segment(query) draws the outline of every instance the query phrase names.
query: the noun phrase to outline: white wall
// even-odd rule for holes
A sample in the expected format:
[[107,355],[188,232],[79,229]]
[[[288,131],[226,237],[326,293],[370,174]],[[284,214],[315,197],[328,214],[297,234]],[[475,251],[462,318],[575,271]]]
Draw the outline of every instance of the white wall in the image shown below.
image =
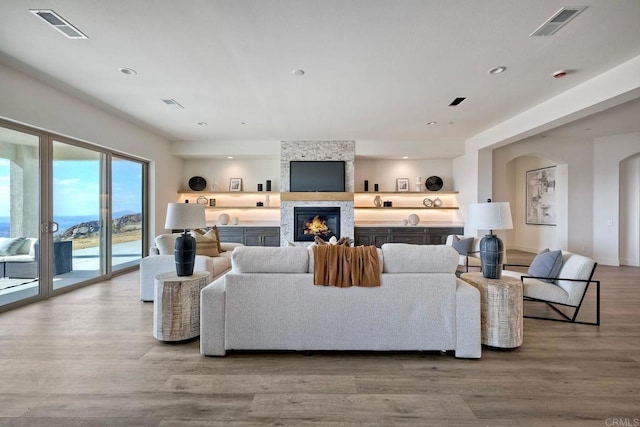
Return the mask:
[[194,176],[202,176],[207,182],[208,187],[206,191],[212,191],[225,192],[229,191],[229,178],[242,178],[243,191],[257,191],[257,183],[263,184],[263,190],[266,190],[265,184],[267,180],[272,180],[272,191],[279,192],[280,176],[280,159],[253,160],[241,160],[229,159],[225,160],[205,159],[186,159],[184,162],[184,169],[182,175],[182,189],[189,190],[188,183],[189,179]]
[[620,264],[625,265],[640,266],[640,154],[624,160],[620,163],[620,214],[619,218],[620,224]]
[[[507,236],[507,247],[535,252],[547,247],[572,251],[589,256],[593,253],[591,231],[593,222],[592,203],[593,143],[588,139],[578,139],[553,137],[541,138],[537,137],[511,144],[494,151],[493,160],[493,193],[495,200],[511,202],[514,228]],[[526,171],[552,165],[557,165],[556,178],[556,201],[558,205],[557,225],[553,227],[547,226],[527,225],[524,210],[524,199],[526,191],[524,179]]]
[[105,147],[145,159],[150,161],[150,190],[149,195],[150,209],[149,216],[151,236],[164,232],[164,221],[167,203],[175,200],[182,176],[182,161],[171,154],[168,140],[153,134],[118,117],[70,95],[55,89],[0,63],[0,117],[16,122]]
[[443,180],[443,186],[442,191],[456,191],[453,170],[452,161],[448,159],[438,160],[390,160],[356,159],[355,164],[355,191],[360,192],[364,191],[364,180],[369,180],[369,191],[373,192],[375,183],[379,183],[379,191],[383,192],[396,191],[396,178],[409,178],[410,186],[411,191],[415,191],[417,178],[421,176],[422,191],[425,191],[424,182],[429,176],[440,176]]
[[[567,195],[566,165],[556,165],[552,160],[529,156],[523,156],[508,162],[506,169],[506,189],[511,206],[514,229],[507,233],[509,241],[509,248],[532,252],[538,252],[545,248],[560,249],[567,247],[566,235],[567,231]],[[555,188],[556,200],[555,210],[557,222],[555,226],[526,224],[526,172],[550,166],[556,166],[556,184]]]
[[[624,233],[631,238],[635,226],[620,223],[621,189],[633,188],[634,184],[629,183],[622,186],[620,182],[620,165],[622,161],[640,153],[640,133],[634,133],[602,138],[596,138],[594,142],[594,166],[592,207],[594,214],[593,228],[594,256],[597,262],[609,265],[619,265],[621,260],[620,245],[620,234]],[[625,205],[626,210],[623,218],[630,218],[629,222],[637,221],[640,216],[638,208]],[[624,177],[632,180],[638,180],[637,176],[629,176],[631,171],[626,170]],[[625,239],[625,246],[634,245]]]

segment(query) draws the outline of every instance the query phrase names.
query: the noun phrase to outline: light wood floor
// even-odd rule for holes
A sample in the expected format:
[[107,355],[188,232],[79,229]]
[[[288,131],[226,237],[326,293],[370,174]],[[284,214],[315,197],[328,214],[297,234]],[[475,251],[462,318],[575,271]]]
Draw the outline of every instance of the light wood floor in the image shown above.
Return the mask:
[[[407,352],[390,353],[329,352],[307,356],[297,353],[232,353],[221,359],[200,356],[197,340],[184,344],[161,344],[152,337],[152,304],[139,302],[138,273],[132,273],[0,315],[0,426],[306,426],[392,425],[415,426],[632,426],[640,424],[640,268],[599,266],[595,276],[602,281],[602,323],[600,327],[524,319],[524,345],[513,352],[484,350],[482,360],[455,359],[451,354]],[[509,252],[510,262],[528,258],[529,254]]]

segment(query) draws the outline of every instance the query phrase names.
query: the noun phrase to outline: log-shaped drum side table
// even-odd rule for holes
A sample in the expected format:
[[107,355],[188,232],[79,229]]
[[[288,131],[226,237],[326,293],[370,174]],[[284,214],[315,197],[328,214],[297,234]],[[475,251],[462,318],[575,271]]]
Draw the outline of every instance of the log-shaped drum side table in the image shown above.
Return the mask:
[[200,291],[210,282],[210,273],[206,271],[195,272],[190,276],[177,276],[175,272],[164,273],[155,277],[154,294],[153,327],[153,336],[157,339],[163,341],[180,341],[190,339],[200,335]]
[[523,289],[521,281],[515,278],[504,276],[500,279],[492,279],[484,278],[482,273],[475,272],[471,273],[463,273],[460,278],[480,290],[481,300],[481,341],[485,346],[503,349],[511,349],[519,347],[523,341]]

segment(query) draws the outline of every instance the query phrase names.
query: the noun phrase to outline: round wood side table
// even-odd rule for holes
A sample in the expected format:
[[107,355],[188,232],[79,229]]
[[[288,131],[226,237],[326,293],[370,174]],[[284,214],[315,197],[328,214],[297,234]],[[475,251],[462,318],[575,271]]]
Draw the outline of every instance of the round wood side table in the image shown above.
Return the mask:
[[174,272],[160,274],[155,277],[154,291],[153,336],[157,339],[163,341],[180,341],[190,339],[200,335],[200,291],[210,282],[210,273],[206,271],[199,271],[190,276],[179,276]]
[[519,347],[523,342],[523,289],[521,281],[515,278],[504,276],[500,279],[492,279],[484,278],[482,273],[475,272],[471,273],[463,273],[460,278],[478,289],[481,296],[481,344],[491,347],[501,349],[511,349]]

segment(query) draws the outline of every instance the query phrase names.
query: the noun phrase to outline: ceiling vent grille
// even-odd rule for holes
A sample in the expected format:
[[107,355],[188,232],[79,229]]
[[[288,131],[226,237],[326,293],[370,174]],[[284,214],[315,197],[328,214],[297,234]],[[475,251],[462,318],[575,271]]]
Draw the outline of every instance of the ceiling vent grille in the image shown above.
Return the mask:
[[580,6],[578,7],[564,7],[557,12],[550,18],[546,21],[532,33],[531,32],[530,37],[543,36],[548,36],[552,35],[587,8],[586,6]]
[[457,106],[467,99],[466,97],[457,97],[448,105],[451,106]]
[[161,101],[170,106],[173,106],[178,107],[184,109],[184,107],[174,99],[164,99]]
[[40,18],[55,29],[60,32],[68,38],[73,39],[88,39],[88,37],[55,12],[53,10],[41,9],[37,10],[31,9],[29,11]]

